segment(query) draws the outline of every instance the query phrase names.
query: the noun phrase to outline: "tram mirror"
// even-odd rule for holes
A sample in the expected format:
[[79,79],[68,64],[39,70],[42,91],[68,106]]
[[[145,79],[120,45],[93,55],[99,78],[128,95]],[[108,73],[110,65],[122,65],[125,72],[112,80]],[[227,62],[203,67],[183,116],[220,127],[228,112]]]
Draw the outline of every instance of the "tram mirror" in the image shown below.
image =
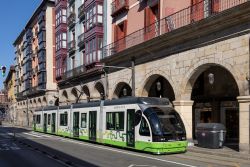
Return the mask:
[[137,126],[140,122],[142,118],[142,111],[141,110],[137,110],[135,113],[135,125],[133,126]]

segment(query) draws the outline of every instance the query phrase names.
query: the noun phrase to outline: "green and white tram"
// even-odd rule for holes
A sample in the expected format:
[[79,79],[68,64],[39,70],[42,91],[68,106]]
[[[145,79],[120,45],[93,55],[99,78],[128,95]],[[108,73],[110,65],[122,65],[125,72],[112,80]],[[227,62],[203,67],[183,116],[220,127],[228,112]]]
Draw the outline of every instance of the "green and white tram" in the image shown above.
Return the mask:
[[186,133],[184,125],[178,113],[174,109],[168,99],[164,98],[140,97],[130,97],[113,100],[106,100],[98,102],[81,103],[68,106],[54,107],[50,107],[38,110],[34,113],[34,130],[41,132],[54,134],[62,136],[96,142],[121,147],[128,148],[158,154],[185,152],[187,147]]

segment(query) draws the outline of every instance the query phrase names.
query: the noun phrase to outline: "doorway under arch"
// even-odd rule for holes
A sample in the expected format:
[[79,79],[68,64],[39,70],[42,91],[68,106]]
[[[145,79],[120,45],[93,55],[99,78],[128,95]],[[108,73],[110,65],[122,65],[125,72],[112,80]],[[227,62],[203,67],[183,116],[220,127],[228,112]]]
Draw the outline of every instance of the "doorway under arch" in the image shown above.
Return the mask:
[[193,136],[195,139],[195,129],[198,123],[221,123],[225,125],[227,132],[226,138],[227,142],[239,143],[239,108],[237,100],[237,96],[239,96],[239,89],[237,84],[232,74],[228,70],[221,66],[212,66],[212,65],[206,68],[199,68],[204,70],[199,72],[201,74],[194,74],[190,79],[195,81],[192,87],[191,99],[194,101],[193,108]]
[[132,90],[129,84],[128,84],[124,82],[119,82],[121,83],[118,83],[115,89],[113,96],[113,98],[120,98],[128,96],[132,96]]
[[156,74],[149,77],[147,82],[144,87],[144,92],[147,91],[148,97],[164,97],[168,98],[172,103],[175,99],[175,96],[174,91],[171,85],[167,79],[160,75]]

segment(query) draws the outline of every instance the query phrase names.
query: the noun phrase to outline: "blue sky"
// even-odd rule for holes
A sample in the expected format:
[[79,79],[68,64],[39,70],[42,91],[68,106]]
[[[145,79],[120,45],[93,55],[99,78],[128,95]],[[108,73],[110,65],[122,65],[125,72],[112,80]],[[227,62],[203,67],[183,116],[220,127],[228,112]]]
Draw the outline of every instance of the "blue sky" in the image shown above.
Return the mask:
[[[42,1],[43,0],[15,0],[9,1],[3,0],[2,2],[1,0],[0,15],[1,24],[0,29],[0,66],[1,66],[5,65],[9,70],[10,65],[15,63],[14,62],[14,57],[15,55],[14,50],[13,43],[22,30],[23,29],[35,10],[39,5]],[[4,88],[3,84],[3,80],[4,81],[6,77],[3,78],[1,74],[0,76],[0,89]]]

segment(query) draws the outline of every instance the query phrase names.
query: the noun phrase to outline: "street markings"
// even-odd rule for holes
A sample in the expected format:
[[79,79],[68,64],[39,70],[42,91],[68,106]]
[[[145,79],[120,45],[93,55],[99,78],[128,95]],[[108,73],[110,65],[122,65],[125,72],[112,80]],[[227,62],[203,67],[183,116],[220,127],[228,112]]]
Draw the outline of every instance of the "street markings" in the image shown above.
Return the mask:
[[23,134],[29,135],[34,137],[41,138],[43,136],[40,136],[30,133],[23,132]]

